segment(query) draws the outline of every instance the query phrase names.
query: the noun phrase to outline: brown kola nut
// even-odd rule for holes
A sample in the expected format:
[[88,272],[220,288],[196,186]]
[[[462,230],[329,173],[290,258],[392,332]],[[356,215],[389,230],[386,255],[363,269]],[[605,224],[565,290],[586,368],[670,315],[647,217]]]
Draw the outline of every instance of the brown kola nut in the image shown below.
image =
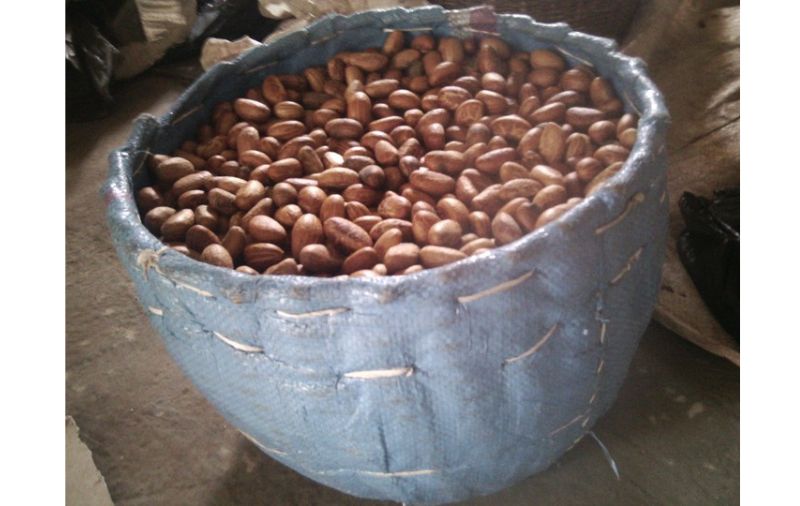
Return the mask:
[[413,265],[418,263],[420,249],[418,245],[414,243],[400,243],[389,248],[386,252],[383,259],[387,272],[391,274],[401,271]]
[[345,218],[333,217],[324,222],[323,227],[326,237],[343,250],[351,253],[363,247],[371,247],[373,242],[369,234],[361,228]]
[[227,250],[219,244],[211,244],[202,250],[201,259],[203,262],[220,267],[232,269],[234,266],[233,259]]
[[425,268],[433,268],[442,266],[465,258],[468,256],[457,249],[446,247],[432,245],[428,245],[419,250],[419,257],[422,264]]
[[441,246],[446,246],[456,248],[460,247],[461,241],[462,229],[458,222],[450,219],[445,219],[435,223],[429,228],[427,236],[427,243],[432,245]]

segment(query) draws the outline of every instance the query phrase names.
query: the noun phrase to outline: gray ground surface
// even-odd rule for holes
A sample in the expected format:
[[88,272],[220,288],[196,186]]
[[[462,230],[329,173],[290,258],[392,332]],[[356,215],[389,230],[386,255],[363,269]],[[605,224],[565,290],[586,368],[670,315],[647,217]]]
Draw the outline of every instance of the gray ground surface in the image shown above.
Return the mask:
[[[74,417],[115,502],[118,506],[191,504],[196,505],[361,505],[381,503],[353,498],[317,484],[268,458],[230,426],[199,394],[171,360],[137,302],[132,287],[110,244],[99,188],[106,176],[108,151],[124,143],[133,120],[140,112],[163,113],[189,82],[152,71],[117,90],[118,105],[110,118],[67,127],[66,214],[67,301],[66,386],[67,414]],[[587,436],[552,468],[496,495],[464,503],[474,505],[579,505],[738,504],[739,498],[739,368],[690,344],[654,323],[647,331],[616,404],[594,430],[618,463],[621,479],[617,482],[599,446]]]

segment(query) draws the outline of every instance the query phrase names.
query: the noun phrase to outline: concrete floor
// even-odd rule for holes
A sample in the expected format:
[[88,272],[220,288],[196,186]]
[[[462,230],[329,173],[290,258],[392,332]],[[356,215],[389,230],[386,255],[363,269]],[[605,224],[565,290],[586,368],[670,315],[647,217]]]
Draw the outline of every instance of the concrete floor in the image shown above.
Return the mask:
[[[114,503],[120,506],[189,504],[196,505],[363,505],[384,503],[353,498],[313,482],[270,459],[225,422],[174,365],[135,299],[134,291],[111,246],[99,190],[106,176],[108,152],[125,141],[133,119],[142,112],[162,114],[190,81],[151,71],[116,90],[117,106],[111,116],[94,122],[67,126],[66,215],[67,251],[66,404],[106,481]],[[620,480],[616,479],[598,444],[588,436],[548,470],[498,494],[464,503],[471,505],[688,505],[739,504],[739,369],[695,347],[654,323],[647,331],[616,404],[594,430],[619,465]]]

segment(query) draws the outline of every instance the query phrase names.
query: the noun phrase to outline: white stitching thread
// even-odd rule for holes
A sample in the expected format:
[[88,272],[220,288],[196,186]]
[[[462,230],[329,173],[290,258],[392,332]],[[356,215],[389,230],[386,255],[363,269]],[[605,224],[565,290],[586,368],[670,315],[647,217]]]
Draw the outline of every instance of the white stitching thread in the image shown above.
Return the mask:
[[462,304],[466,304],[497,293],[503,291],[510,289],[530,278],[534,273],[533,269],[519,277],[499,284],[491,288],[469,295],[457,297],[458,302]]
[[236,350],[248,353],[263,353],[263,349],[261,348],[238,342],[227,337],[216,331],[213,331],[213,334],[222,341]]
[[311,318],[323,316],[331,316],[345,312],[350,311],[350,309],[345,307],[341,307],[339,308],[335,308],[319,310],[302,313],[291,313],[281,310],[276,310],[276,314],[285,318],[296,319]]
[[553,431],[549,433],[550,438],[551,437],[560,432],[564,430],[575,423],[581,420],[585,415],[586,417],[586,412],[582,412],[574,418],[565,424],[559,427]]
[[362,380],[378,379],[394,377],[408,377],[412,375],[414,371],[413,367],[402,367],[397,368],[374,370],[355,371],[343,374],[343,377],[353,379],[364,379]]
[[620,281],[633,267],[634,265],[639,259],[643,250],[643,246],[636,250],[632,256],[628,259],[625,265],[621,270],[615,277],[611,279],[609,283],[613,285]]
[[598,227],[595,231],[595,235],[601,235],[624,220],[624,219],[634,208],[645,200],[645,195],[640,192],[631,197],[622,213],[605,225]]
[[529,349],[523,353],[517,356],[509,358],[504,360],[504,364],[512,363],[525,358],[532,355],[546,343],[555,332],[560,324],[556,323],[550,328],[548,332]]

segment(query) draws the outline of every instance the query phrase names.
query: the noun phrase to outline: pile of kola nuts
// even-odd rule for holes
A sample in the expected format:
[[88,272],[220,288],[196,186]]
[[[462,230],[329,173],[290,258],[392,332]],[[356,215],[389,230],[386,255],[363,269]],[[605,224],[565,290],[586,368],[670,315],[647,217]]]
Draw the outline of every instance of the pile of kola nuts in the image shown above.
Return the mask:
[[154,184],[137,191],[137,202],[147,228],[169,246],[197,260],[251,274],[351,275],[355,277],[406,274],[451,263],[511,242],[558,218],[622,169],[636,138],[637,117],[626,114],[610,83],[585,66],[570,68],[559,54],[550,50],[516,51],[498,37],[464,40],[391,32],[380,49],[339,53],[324,66],[306,68],[300,75],[271,75],[240,99],[215,105],[210,123],[200,126],[195,140],[186,141],[172,155],[156,154],[148,162]]

